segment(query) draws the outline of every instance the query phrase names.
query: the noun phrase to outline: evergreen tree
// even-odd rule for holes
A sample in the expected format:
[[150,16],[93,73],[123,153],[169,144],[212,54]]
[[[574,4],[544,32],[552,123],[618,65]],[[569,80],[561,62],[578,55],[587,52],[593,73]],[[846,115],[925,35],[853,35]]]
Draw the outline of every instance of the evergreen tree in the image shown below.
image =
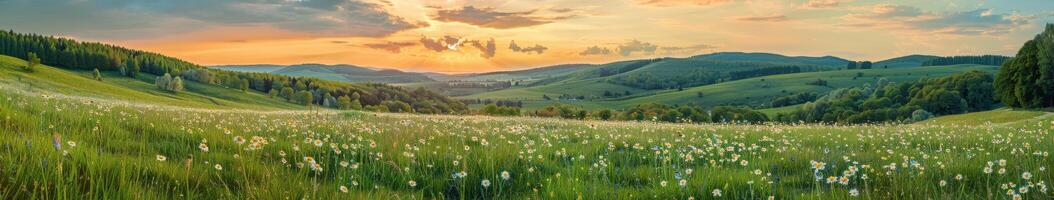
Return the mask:
[[37,54],[33,52],[29,52],[27,56],[28,57],[27,62],[27,64],[22,68],[26,71],[31,73],[36,71],[35,69],[37,65],[41,64],[41,60],[37,55]]

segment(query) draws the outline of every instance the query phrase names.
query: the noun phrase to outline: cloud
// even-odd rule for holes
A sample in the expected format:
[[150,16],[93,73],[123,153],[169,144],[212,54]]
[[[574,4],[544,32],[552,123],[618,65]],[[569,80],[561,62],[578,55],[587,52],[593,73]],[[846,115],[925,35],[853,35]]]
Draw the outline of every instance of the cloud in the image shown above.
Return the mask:
[[494,39],[490,39],[486,41],[469,40],[469,39],[463,37],[447,36],[442,36],[444,37],[434,39],[426,37],[422,37],[420,41],[424,48],[437,52],[456,51],[460,51],[462,46],[466,44],[476,48],[480,52],[480,56],[484,58],[491,58],[495,56],[496,52],[496,44]]
[[473,25],[481,27],[500,29],[508,29],[535,26],[551,23],[555,21],[573,17],[573,15],[567,15],[552,17],[537,16],[536,11],[516,12],[499,12],[492,8],[483,7],[479,8],[472,6],[466,6],[459,9],[438,10],[433,19],[445,22],[459,22]]
[[936,13],[924,11],[918,8],[909,6],[883,5],[877,5],[869,9],[864,9],[859,12],[847,15],[841,18],[846,22],[840,26],[859,28],[879,28],[894,29],[939,34],[964,35],[995,35],[1004,34],[1027,25],[1037,16],[1020,15],[1015,13],[1005,14],[998,14],[989,9],[979,9],[961,12]]
[[481,57],[487,58],[491,58],[495,56],[496,52],[496,45],[495,40],[492,38],[485,42],[486,43],[479,41],[472,41],[471,44],[479,50],[481,51]]
[[660,6],[666,6],[687,5],[691,5],[706,6],[717,5],[737,1],[735,0],[637,0],[637,3],[645,5]]
[[759,16],[745,16],[736,18],[736,20],[742,21],[763,22],[777,22],[784,21],[788,20],[788,17],[782,14],[773,14],[775,15]]
[[268,26],[285,30],[316,35],[370,37],[382,37],[401,31],[426,26],[419,22],[414,22],[387,12],[385,5],[356,0],[201,0],[155,1],[114,0],[96,1],[70,0],[0,0],[0,12],[5,16],[0,18],[0,23],[8,27],[37,32],[57,33],[76,33],[97,38],[146,38],[204,29],[215,26]]
[[650,55],[654,53],[658,48],[658,46],[650,43],[638,41],[637,39],[632,41],[618,45],[617,51],[620,55],[625,56],[629,56],[632,54],[637,52]]
[[664,52],[662,53],[669,54],[688,54],[699,53],[697,52],[714,49],[717,47],[711,45],[703,44],[697,44],[699,45],[672,47],[660,47],[660,50]]
[[526,53],[530,54],[531,53],[541,54],[548,49],[547,47],[536,44],[532,47],[522,47],[518,45],[517,45],[515,41],[511,41],[509,47],[509,49],[515,52],[519,52]]
[[597,55],[608,55],[612,53],[613,52],[609,49],[605,47],[596,46],[592,46],[587,48],[578,54],[582,56]]
[[821,9],[832,8],[837,7],[844,3],[852,1],[853,0],[809,0],[809,1],[801,5],[802,8],[811,9]]
[[404,48],[416,45],[416,43],[410,42],[393,42],[390,41],[383,43],[367,44],[363,45],[369,48],[373,49],[384,50],[393,53],[400,53],[402,48]]

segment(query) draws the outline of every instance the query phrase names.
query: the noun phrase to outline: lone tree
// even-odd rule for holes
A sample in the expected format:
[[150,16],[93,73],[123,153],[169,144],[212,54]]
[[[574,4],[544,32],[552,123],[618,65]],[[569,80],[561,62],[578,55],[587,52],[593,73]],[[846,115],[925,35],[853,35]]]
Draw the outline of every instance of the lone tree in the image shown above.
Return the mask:
[[99,70],[97,69],[99,68],[95,68],[94,70],[93,68],[93,79],[100,81],[102,80],[102,76]]
[[27,64],[22,68],[26,71],[31,73],[35,71],[35,67],[41,63],[41,59],[37,56],[37,54],[33,52],[29,52],[27,57]]
[[996,96],[1006,105],[1010,107],[1027,108],[1041,108],[1054,106],[1054,24],[1048,24],[1044,32],[1039,34],[1033,40],[1027,41],[1014,58],[1003,63],[995,79]]

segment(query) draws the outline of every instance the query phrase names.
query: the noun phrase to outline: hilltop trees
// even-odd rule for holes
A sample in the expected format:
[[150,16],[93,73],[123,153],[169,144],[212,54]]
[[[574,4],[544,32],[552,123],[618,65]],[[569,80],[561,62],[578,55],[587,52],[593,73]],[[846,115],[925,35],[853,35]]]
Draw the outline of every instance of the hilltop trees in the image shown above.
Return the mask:
[[996,95],[1006,106],[1024,108],[1041,108],[1054,106],[1054,24],[1048,24],[1045,31],[1023,45],[1015,57],[1003,63],[995,79]]
[[1002,65],[1006,61],[1010,59],[1010,57],[995,55],[983,55],[981,56],[963,56],[941,57],[926,61],[922,63],[922,66],[940,66],[945,65],[968,64],[993,65]]

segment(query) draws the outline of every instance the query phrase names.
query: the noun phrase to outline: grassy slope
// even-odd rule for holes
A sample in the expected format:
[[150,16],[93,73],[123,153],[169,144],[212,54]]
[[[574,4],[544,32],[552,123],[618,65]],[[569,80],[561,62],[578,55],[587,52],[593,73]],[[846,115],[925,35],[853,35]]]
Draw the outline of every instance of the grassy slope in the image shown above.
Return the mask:
[[185,81],[185,92],[173,93],[160,90],[152,84],[155,76],[142,74],[136,79],[119,76],[113,72],[105,73],[103,81],[96,81],[91,79],[90,71],[70,71],[41,65],[37,67],[37,71],[33,73],[24,73],[20,67],[24,65],[26,61],[8,56],[0,56],[0,82],[9,87],[16,87],[27,90],[45,90],[62,94],[128,101],[148,102],[157,104],[179,106],[205,108],[234,108],[257,109],[301,109],[305,107],[273,99],[261,93],[255,92],[249,92],[201,84],[191,81]]
[[[925,77],[934,77],[972,70],[996,72],[997,66],[973,65],[955,65],[949,66],[854,70],[845,70],[776,75],[746,79],[689,88],[682,91],[670,90],[646,91],[594,80],[557,82],[557,84],[526,88],[515,88],[467,96],[463,98],[502,99],[524,100],[527,108],[537,108],[557,101],[541,101],[541,95],[545,94],[554,97],[564,93],[587,95],[600,95],[604,90],[617,91],[629,90],[636,95],[629,98],[577,101],[563,101],[559,102],[581,106],[587,108],[622,108],[650,102],[670,104],[693,104],[709,106],[739,103],[744,104],[759,105],[769,102],[771,98],[804,92],[813,92],[820,95],[837,88],[860,86],[868,83],[874,84],[880,76],[895,82],[916,80]],[[829,81],[829,86],[816,86],[804,84],[819,78]],[[863,77],[854,79],[857,73],[863,73]],[[696,97],[700,91],[704,94],[703,98]]]
[[[13,95],[0,90],[0,128],[0,178],[0,199],[637,199],[711,199],[715,190],[725,199],[851,199],[1006,199],[1001,183],[1030,181],[1050,183],[1054,177],[1049,168],[1052,158],[1031,153],[1052,150],[1050,117],[1027,119],[1004,125],[961,123],[944,124],[835,126],[805,125],[742,125],[712,124],[698,125],[467,116],[440,116],[323,112],[200,111],[175,108],[143,108],[101,103]],[[984,163],[1006,159],[1005,174],[983,174]],[[251,151],[249,143],[236,144],[236,138],[250,139],[256,135],[266,139],[261,149]],[[1049,199],[1051,192],[1041,192],[1037,185],[1024,199]],[[848,181],[844,185],[817,180],[813,177],[839,177],[845,175]],[[314,158],[324,170],[312,171],[305,157]],[[1004,111],[972,114],[976,116],[1014,116]],[[60,134],[59,149],[52,147],[52,134]],[[824,162],[822,170],[812,170],[810,161]],[[859,190],[859,197],[849,196],[849,190]],[[1019,178],[1028,171],[1031,181]],[[451,177],[465,171],[466,178]],[[204,142],[210,151],[198,150]],[[500,178],[503,171],[509,173],[509,179]],[[487,187],[480,186],[484,179],[492,184]],[[348,194],[337,189],[346,185]],[[850,166],[860,171],[847,172]],[[885,168],[892,163],[896,170]]]

